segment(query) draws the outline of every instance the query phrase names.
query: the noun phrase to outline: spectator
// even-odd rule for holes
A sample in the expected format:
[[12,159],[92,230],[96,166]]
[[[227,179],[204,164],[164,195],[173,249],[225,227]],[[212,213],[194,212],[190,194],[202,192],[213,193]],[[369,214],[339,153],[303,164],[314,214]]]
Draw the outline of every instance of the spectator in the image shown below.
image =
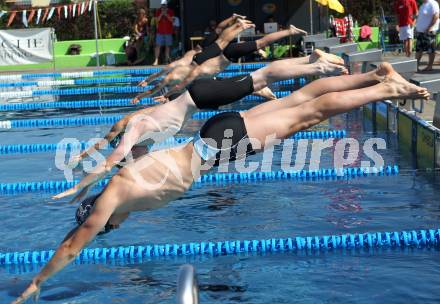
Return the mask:
[[429,60],[428,65],[423,71],[432,71],[435,58],[436,38],[436,34],[439,28],[439,3],[435,0],[423,0],[423,4],[420,7],[416,25],[417,36],[416,49],[416,56],[418,68],[424,51],[429,54]]
[[416,4],[415,0],[396,0],[395,5],[395,12],[397,17],[398,23],[398,28],[400,41],[402,41],[404,46],[404,51],[407,57],[411,57],[412,49],[412,40],[414,37],[414,31],[413,27],[414,23],[414,16],[417,16],[418,12],[417,4]]
[[153,65],[159,65],[159,59],[162,45],[165,47],[165,60],[167,64],[170,60],[170,48],[173,42],[173,20],[174,14],[173,10],[169,9],[167,4],[167,0],[161,0],[161,7],[157,10],[155,15],[157,28],[156,35],[155,58]]
[[148,20],[145,9],[140,9],[138,10],[138,14],[134,27],[134,32],[137,38],[145,40],[147,38],[149,31]]

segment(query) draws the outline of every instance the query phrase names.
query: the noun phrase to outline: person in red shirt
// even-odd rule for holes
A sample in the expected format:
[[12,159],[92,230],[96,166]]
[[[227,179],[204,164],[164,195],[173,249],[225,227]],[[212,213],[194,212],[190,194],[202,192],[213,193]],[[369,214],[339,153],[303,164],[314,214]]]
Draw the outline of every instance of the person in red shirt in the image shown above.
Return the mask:
[[396,0],[395,5],[395,11],[397,18],[398,22],[399,34],[400,40],[403,41],[404,51],[407,57],[410,57],[412,52],[412,41],[414,37],[414,16],[418,16],[418,10],[417,5],[415,0]]
[[165,57],[166,63],[169,63],[170,55],[170,47],[172,46],[173,38],[172,36],[174,31],[173,26],[173,20],[174,14],[173,10],[168,8],[167,4],[167,0],[161,0],[161,8],[157,10],[155,15],[156,21],[157,30],[156,35],[155,58],[153,65],[158,65],[159,62],[160,52],[163,45],[165,48]]

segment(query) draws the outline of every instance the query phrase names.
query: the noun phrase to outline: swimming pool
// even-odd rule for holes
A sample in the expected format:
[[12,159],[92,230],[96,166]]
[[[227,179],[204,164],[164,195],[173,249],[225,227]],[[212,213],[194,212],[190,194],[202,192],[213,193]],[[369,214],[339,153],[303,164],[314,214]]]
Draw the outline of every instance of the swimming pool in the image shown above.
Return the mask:
[[[358,138],[361,142],[373,136],[386,139],[388,149],[381,152],[386,164],[399,164],[400,174],[396,176],[375,176],[346,180],[292,181],[288,180],[239,183],[209,184],[192,188],[184,197],[169,204],[166,208],[133,215],[118,231],[97,238],[89,247],[107,247],[123,245],[178,243],[205,241],[257,239],[280,237],[339,234],[373,231],[396,231],[438,227],[440,212],[438,172],[415,171],[410,158],[401,153],[395,136],[387,132],[372,133],[373,128],[358,110],[332,119],[320,125],[318,129],[346,129],[349,137]],[[196,267],[201,291],[201,303],[364,303],[379,302],[396,303],[409,302],[422,303],[437,302],[440,297],[436,282],[440,275],[438,253],[438,248],[388,248],[364,250],[300,251],[296,252],[215,256],[196,256],[156,258],[140,263],[118,261],[114,263],[71,265],[46,283],[41,294],[41,303],[175,303],[177,271],[180,264],[191,263]],[[0,252],[51,249],[56,247],[66,232],[73,227],[75,206],[69,205],[65,199],[59,202],[50,201],[50,194],[41,192],[0,195],[0,210],[3,226],[0,236]],[[54,152],[0,155],[0,183],[28,181],[62,180],[63,174],[54,166]],[[2,144],[55,143],[65,137],[74,137],[81,140],[104,135],[110,125],[91,126],[57,127],[0,130]],[[13,266],[0,266],[0,302],[8,302],[18,295],[39,269],[39,265]],[[17,119],[91,116],[128,113],[132,108],[118,108],[1,112],[2,120]],[[60,99],[76,100],[121,98],[117,95],[106,95],[67,96]],[[203,120],[193,120],[183,129],[182,136],[190,136],[202,124]],[[332,167],[333,152],[329,149],[323,153],[321,167]],[[281,150],[276,148],[272,171],[281,169]],[[246,109],[256,102],[240,102],[228,109]]]

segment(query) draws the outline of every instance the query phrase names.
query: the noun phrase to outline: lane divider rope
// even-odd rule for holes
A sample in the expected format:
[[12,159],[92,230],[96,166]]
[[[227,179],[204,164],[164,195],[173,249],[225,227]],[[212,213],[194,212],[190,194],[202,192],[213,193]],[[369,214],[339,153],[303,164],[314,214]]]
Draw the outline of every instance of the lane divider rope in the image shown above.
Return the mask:
[[[199,179],[195,181],[194,185],[208,183],[226,183],[231,182],[235,183],[240,182],[271,180],[294,180],[298,181],[311,180],[333,180],[348,179],[360,177],[375,176],[387,176],[396,175],[400,172],[398,166],[392,166],[367,168],[369,167],[354,167],[334,169],[305,170],[297,171],[282,171],[262,172],[240,173],[220,173],[203,175]],[[76,185],[80,180],[69,182],[64,180],[62,181],[21,182],[13,183],[0,183],[0,193],[7,194],[12,194],[34,192],[44,191],[59,192],[69,189]],[[100,188],[108,185],[109,179],[104,179],[97,183]]]
[[[116,77],[114,78],[104,78],[82,79],[58,80],[29,81],[22,82],[0,83],[0,88],[15,87],[25,87],[30,86],[37,87],[60,86],[88,85],[99,84],[127,83],[137,83],[145,79],[145,77]],[[221,73],[216,77],[227,78],[242,75],[249,74],[244,72],[228,72],[226,73]],[[299,79],[278,83],[281,84],[295,84],[297,81],[300,85],[306,82],[305,78],[297,78]],[[157,79],[160,80],[164,78],[162,77]]]
[[[87,108],[110,107],[131,107],[135,106],[129,102],[133,99],[127,98],[122,99],[114,99],[69,101],[48,102],[42,103],[22,103],[0,104],[0,111],[24,111],[29,110],[52,109],[74,109]],[[262,101],[265,99],[261,97],[253,95],[249,95],[239,101]],[[153,98],[143,98],[138,105],[154,105],[159,104],[153,100]],[[289,91],[279,91],[274,93],[278,99],[289,95],[292,93]]]
[[[4,75],[0,75],[0,81],[13,81],[30,79],[43,78],[52,78],[56,77],[65,78],[82,78],[102,76],[115,75],[148,75],[159,72],[163,68],[146,68],[142,69],[127,69],[91,71],[70,72],[58,73],[32,73],[22,74]],[[259,69],[267,65],[265,63],[256,63],[252,64],[234,64],[227,67],[224,71],[234,71],[243,69],[252,70]]]
[[[140,93],[149,90],[153,88],[153,86],[140,87],[138,86],[127,86],[119,85],[121,86],[109,87],[92,87],[72,88],[56,89],[34,90],[30,90],[10,91],[0,92],[0,98],[24,98],[47,95],[58,96],[81,95],[86,95],[102,93],[112,93],[116,94],[129,93]],[[289,85],[293,85],[295,82],[294,78],[289,80],[286,80],[275,83],[276,84]],[[301,79],[300,84],[304,85],[306,80],[302,81]]]
[[[309,251],[313,252],[320,251],[343,250],[377,248],[418,248],[433,247],[437,248],[440,244],[440,229],[423,229],[418,230],[387,232],[358,233],[318,236],[278,238],[272,238],[257,240],[235,240],[211,242],[195,242],[179,244],[134,245],[113,247],[93,248],[84,248],[74,260],[76,264],[87,263],[104,263],[115,260],[130,260],[140,262],[144,259],[159,257],[196,256],[207,255],[212,256],[231,255],[247,253],[263,253]],[[45,264],[55,254],[53,250],[13,252],[0,253],[0,265]]]

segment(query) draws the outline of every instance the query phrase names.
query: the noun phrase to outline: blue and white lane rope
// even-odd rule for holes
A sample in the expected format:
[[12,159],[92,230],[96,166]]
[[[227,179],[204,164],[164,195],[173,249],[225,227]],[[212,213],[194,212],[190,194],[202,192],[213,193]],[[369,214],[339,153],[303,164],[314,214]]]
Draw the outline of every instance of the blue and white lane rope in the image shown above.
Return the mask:
[[[102,93],[112,93],[116,94],[129,93],[140,93],[144,92],[153,88],[153,86],[140,87],[138,86],[125,86],[121,85],[114,87],[90,87],[76,88],[54,89],[38,90],[34,90],[12,91],[0,92],[0,98],[24,98],[47,95],[58,96],[81,95],[86,95]],[[293,79],[277,82],[274,84],[281,85],[293,85],[296,81]],[[300,80],[299,82],[300,86],[305,84],[305,80]]]
[[[134,245],[103,248],[84,248],[74,260],[76,264],[87,263],[103,263],[116,260],[131,260],[140,262],[144,259],[163,257],[192,256],[208,255],[213,256],[242,254],[249,253],[265,253],[307,251],[321,251],[379,248],[411,248],[440,247],[440,229],[424,229],[395,232],[384,232],[362,233],[319,236],[279,238],[273,238],[258,240],[235,240],[211,242],[195,242],[179,244],[139,245]],[[0,253],[0,265],[45,264],[55,254],[54,250],[42,250],[40,251],[8,252]]]
[[[87,108],[110,107],[132,107],[131,100],[133,99],[127,98],[122,99],[114,99],[69,101],[50,102],[40,103],[22,103],[0,104],[0,111],[24,111],[29,110],[52,109],[76,109]],[[249,101],[261,101],[266,100],[260,96],[250,95],[236,102]],[[159,104],[152,98],[143,98],[138,105],[154,105]],[[289,91],[279,91],[274,93],[277,98],[282,98],[287,96],[292,93]]]
[[[42,78],[85,78],[102,76],[117,75],[148,75],[159,72],[163,68],[146,68],[142,69],[125,69],[111,70],[89,71],[74,72],[54,73],[32,73],[22,74],[4,75],[0,75],[0,81],[14,81],[31,79]],[[225,71],[251,70],[259,69],[267,65],[265,63],[256,63],[252,64],[234,64],[227,67]]]
[[[52,152],[57,150],[78,149],[82,150],[87,148],[91,146],[92,144],[85,142],[81,142],[78,144],[26,144],[4,145],[0,145],[0,155],[15,154],[29,153]],[[291,138],[298,140],[301,139],[317,139],[340,138],[346,138],[346,130],[327,130],[325,131],[303,131],[295,133]],[[162,146],[169,147],[186,142],[191,138],[188,137],[174,137],[158,145],[162,148]]]
[[[113,115],[111,116],[100,116],[78,117],[57,118],[49,119],[32,119],[14,120],[0,121],[0,129],[27,128],[52,127],[61,126],[59,127],[72,126],[99,125],[106,125],[115,123],[124,117],[124,115]],[[216,115],[222,113],[229,111],[207,111],[194,113],[192,116],[192,119],[197,120],[201,120],[210,118]]]
[[[396,166],[390,166],[375,168],[370,168],[354,167],[335,169],[306,170],[296,171],[282,171],[262,172],[240,173],[220,173],[203,175],[199,179],[195,181],[194,185],[209,183],[230,183],[270,180],[294,180],[298,181],[311,180],[336,180],[347,179],[370,176],[386,176],[397,175],[400,169]],[[12,194],[44,191],[59,192],[64,191],[73,187],[80,182],[76,180],[71,182],[65,181],[20,182],[14,183],[0,183],[0,193],[7,194]],[[97,183],[97,186],[102,187],[108,185],[109,179],[104,179]]]
[[[0,88],[13,87],[25,87],[29,86],[36,87],[61,86],[87,85],[102,84],[127,83],[137,83],[144,80],[146,77],[117,77],[115,78],[105,78],[83,79],[56,80],[31,81],[4,83],[0,83]],[[279,85],[303,84],[307,83],[305,78],[297,78],[299,79],[294,79],[283,81],[278,82]],[[249,73],[241,72],[229,72],[227,73],[221,73],[217,75],[217,77],[226,78],[242,75],[246,75]],[[164,78],[162,77],[157,79],[160,80]]]
[[73,95],[85,95],[96,94],[100,93],[127,94],[141,93],[153,88],[152,86],[141,87],[137,86],[118,86],[114,87],[90,87],[67,89],[58,89],[38,90],[16,91],[0,92],[0,99],[15,98],[23,98],[39,96],[50,95],[62,96]]

